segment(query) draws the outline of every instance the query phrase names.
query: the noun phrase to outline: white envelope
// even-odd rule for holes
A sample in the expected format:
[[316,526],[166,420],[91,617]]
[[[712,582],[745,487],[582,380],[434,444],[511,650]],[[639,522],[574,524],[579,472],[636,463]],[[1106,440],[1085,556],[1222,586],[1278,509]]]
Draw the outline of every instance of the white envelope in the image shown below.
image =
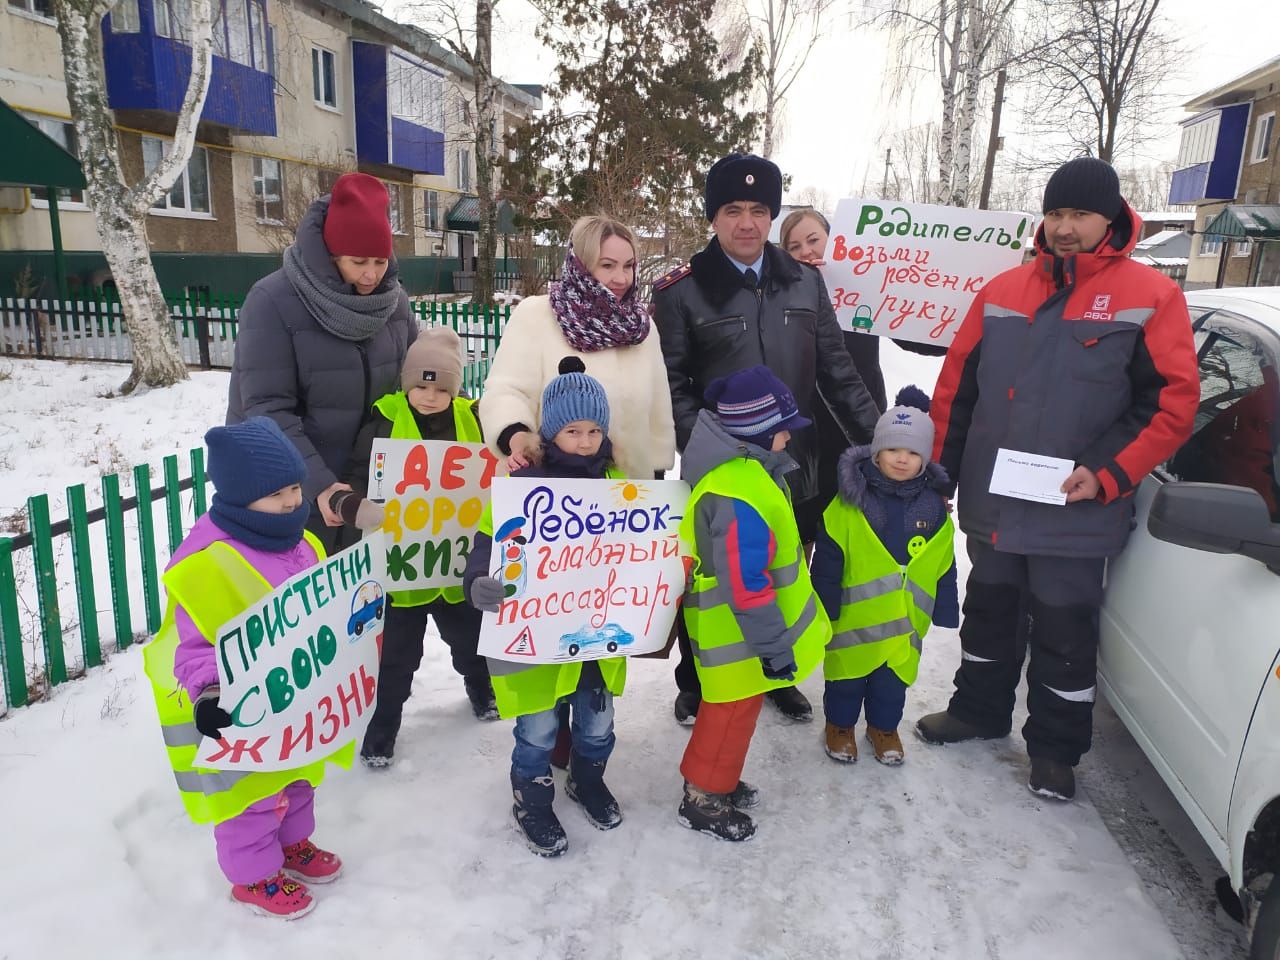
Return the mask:
[[989,491],[993,494],[1038,502],[1062,505],[1066,503],[1066,495],[1060,488],[1074,469],[1074,461],[1001,448],[997,453]]

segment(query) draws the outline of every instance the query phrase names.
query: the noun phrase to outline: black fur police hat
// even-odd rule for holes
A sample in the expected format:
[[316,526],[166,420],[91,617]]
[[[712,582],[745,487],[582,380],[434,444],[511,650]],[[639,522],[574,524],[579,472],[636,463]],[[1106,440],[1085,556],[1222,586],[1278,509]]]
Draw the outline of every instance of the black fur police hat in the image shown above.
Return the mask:
[[772,218],[776,219],[780,213],[782,196],[782,175],[777,165],[767,159],[751,154],[733,153],[717,161],[707,173],[705,192],[706,218],[711,222],[721,206],[735,201],[758,202],[768,206]]

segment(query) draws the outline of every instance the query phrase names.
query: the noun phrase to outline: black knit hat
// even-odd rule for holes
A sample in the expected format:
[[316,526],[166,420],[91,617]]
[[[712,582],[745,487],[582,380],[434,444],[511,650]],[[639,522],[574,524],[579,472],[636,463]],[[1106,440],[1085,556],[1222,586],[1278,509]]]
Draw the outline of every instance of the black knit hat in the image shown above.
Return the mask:
[[707,173],[705,191],[706,220],[712,221],[720,207],[731,202],[758,202],[768,206],[772,218],[776,219],[781,211],[782,189],[782,175],[777,165],[767,159],[751,154],[733,153],[717,161]]
[[1071,160],[1059,167],[1051,176],[1045,188],[1042,212],[1063,209],[1085,210],[1097,213],[1113,221],[1124,209],[1118,176],[1111,165],[1099,159],[1085,156]]

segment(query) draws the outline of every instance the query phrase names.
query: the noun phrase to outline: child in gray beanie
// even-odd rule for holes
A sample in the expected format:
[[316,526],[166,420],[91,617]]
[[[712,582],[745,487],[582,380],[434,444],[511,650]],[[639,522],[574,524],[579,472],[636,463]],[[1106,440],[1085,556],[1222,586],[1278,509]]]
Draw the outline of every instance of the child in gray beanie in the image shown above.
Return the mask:
[[898,392],[895,406],[879,417],[870,446],[852,447],[841,456],[838,467],[838,494],[825,510],[817,537],[811,572],[814,587],[834,626],[824,663],[827,754],[834,760],[849,763],[857,760],[855,725],[865,705],[867,736],[879,763],[902,764],[905,752],[896,729],[903,714],[906,690],[916,679],[923,638],[931,623],[949,627],[959,626],[959,606],[953,545],[954,531],[943,491],[948,486],[945,471],[931,460],[934,437],[927,395],[912,385]]

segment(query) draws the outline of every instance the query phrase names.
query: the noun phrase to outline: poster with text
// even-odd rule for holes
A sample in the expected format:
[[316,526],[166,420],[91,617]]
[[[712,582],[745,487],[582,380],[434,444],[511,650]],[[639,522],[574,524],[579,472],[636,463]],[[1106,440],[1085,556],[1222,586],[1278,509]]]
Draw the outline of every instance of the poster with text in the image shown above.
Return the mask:
[[1024,251],[1032,245],[1036,219],[1027,215],[893,201],[841,199],[832,222],[822,270],[841,328],[856,332],[949,346],[975,295],[994,276],[1021,263]]
[[505,598],[498,613],[485,613],[479,649],[481,655],[515,662],[548,663],[640,654],[662,649],[668,639],[684,589],[685,575],[678,530],[691,491],[682,481],[502,478],[493,485],[494,539],[490,573],[504,585]]
[[388,589],[394,591],[460,586],[483,509],[488,501],[490,487],[499,467],[499,459],[482,444],[434,440],[427,441],[376,439],[372,447],[368,488],[370,498],[384,503],[386,517],[382,529],[386,533]]
[[298,768],[322,758],[363,735],[375,705],[380,643],[387,610],[384,536],[379,532],[299,573],[218,630],[215,648],[220,686],[219,705],[232,716],[233,726],[224,730],[221,741],[202,738],[195,766],[226,770],[271,771]]

